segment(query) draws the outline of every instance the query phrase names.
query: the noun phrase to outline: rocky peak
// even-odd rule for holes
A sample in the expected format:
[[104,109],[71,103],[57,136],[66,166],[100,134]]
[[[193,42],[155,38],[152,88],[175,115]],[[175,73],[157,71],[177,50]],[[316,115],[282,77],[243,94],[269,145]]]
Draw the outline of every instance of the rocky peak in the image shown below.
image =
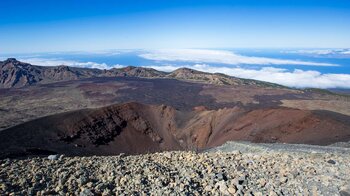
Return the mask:
[[57,70],[60,71],[70,71],[70,68],[68,66],[64,65],[59,65],[58,67],[57,65]]
[[184,68],[186,67],[177,69],[171,73],[180,74],[180,73],[183,74],[195,74],[204,73],[202,72],[188,68]]
[[12,69],[18,70],[29,69],[33,67],[31,64],[22,62],[17,60],[18,59],[12,58],[8,58],[8,59],[2,62],[0,62],[0,67],[2,71],[11,69],[14,70]]
[[128,67],[124,67],[123,70],[127,72],[133,70],[137,68],[138,67],[132,66],[126,66]]
[[7,60],[3,61],[0,65],[0,88],[4,88],[21,87],[28,85],[34,84],[40,80],[38,73],[39,72],[35,67],[30,64],[21,62],[14,58],[8,58]]
[[[10,58],[6,59],[6,60],[2,62],[2,66],[0,67],[6,67],[4,66],[8,67],[7,66],[13,67],[15,65],[17,65],[21,63],[21,61],[20,63],[17,59],[13,58]],[[12,66],[10,66],[11,64]]]
[[15,58],[9,58],[3,62],[7,63],[15,63],[20,62]]

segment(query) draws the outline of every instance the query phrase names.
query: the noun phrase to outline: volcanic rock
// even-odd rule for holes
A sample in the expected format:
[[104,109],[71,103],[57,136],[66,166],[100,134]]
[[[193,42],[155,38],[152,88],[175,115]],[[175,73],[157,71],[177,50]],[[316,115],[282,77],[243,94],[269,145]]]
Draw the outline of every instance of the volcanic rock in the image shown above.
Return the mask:
[[[182,150],[186,149],[199,150],[220,145],[227,141],[236,140],[259,142],[299,143],[325,145],[337,142],[350,140],[350,124],[349,117],[345,116],[341,119],[335,119],[334,117],[308,111],[286,108],[259,109],[251,111],[236,107],[216,110],[190,111],[186,112],[177,110],[172,107],[163,105],[148,105],[132,102],[131,103],[119,104],[101,108],[80,110],[58,114],[38,119],[4,130],[0,132],[0,147],[1,157],[22,156],[41,153],[76,155],[112,155],[120,153],[134,154],[168,150]],[[280,116],[289,116],[282,120]]]

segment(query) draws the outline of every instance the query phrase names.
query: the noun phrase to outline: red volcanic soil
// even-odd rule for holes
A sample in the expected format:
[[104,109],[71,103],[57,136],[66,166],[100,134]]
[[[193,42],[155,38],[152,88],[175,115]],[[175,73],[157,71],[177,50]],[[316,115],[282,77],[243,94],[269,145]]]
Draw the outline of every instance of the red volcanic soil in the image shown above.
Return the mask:
[[257,142],[275,142],[300,143],[326,145],[336,142],[350,140],[350,117],[333,113],[315,112],[280,107],[276,108],[248,110],[237,107],[214,110],[208,110],[204,107],[197,107],[190,111],[179,111],[170,106],[160,105],[148,105],[136,103],[126,103],[95,109],[87,109],[63,113],[38,119],[4,130],[0,132],[0,157],[12,157],[36,154],[43,154],[62,153],[68,155],[112,155],[122,153],[134,154],[168,150],[201,149],[220,145],[229,140],[243,140]]
[[120,153],[141,153],[175,149],[182,149],[179,144],[174,138],[166,122],[172,119],[173,115],[173,109],[165,106],[151,106],[134,103],[130,103],[95,109],[87,109],[50,116],[34,120],[11,128],[0,132],[0,148],[3,154],[29,154],[33,151],[37,152],[57,152],[69,155],[91,155],[95,154],[106,155],[110,155]]
[[[350,125],[349,117],[341,115],[324,112],[316,112],[286,108],[276,108],[274,109],[259,109],[248,112],[234,120],[224,124],[220,129],[212,135],[207,145],[210,146],[215,146],[223,143],[228,140],[243,140],[255,142],[262,142],[297,143],[321,145],[327,145],[341,141],[350,141]],[[218,123],[222,123],[220,119]]]

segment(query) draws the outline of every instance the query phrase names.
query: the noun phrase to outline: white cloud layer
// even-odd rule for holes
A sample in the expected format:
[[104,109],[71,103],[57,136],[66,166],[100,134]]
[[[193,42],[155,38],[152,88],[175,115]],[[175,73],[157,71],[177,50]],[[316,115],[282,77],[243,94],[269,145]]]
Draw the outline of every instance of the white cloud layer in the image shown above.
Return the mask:
[[320,56],[327,55],[337,55],[346,56],[350,55],[350,49],[317,49],[315,50],[297,50],[287,51],[283,51],[283,53],[301,54],[316,55]]
[[88,62],[81,62],[69,60],[65,60],[50,58],[51,59],[45,58],[20,58],[19,60],[23,62],[26,62],[34,65],[47,66],[52,66],[65,65],[75,67],[89,68],[106,69],[123,67],[122,65],[116,64],[118,65],[108,66],[108,65],[104,63]]
[[328,63],[324,63],[304,61],[279,59],[274,58],[256,57],[245,56],[233,53],[234,52],[219,50],[214,50],[192,49],[170,49],[166,50],[156,50],[141,54],[139,56],[150,60],[165,61],[178,61],[200,63],[215,63],[237,65],[243,64],[258,65],[297,65],[320,66],[337,66],[339,65]]
[[[258,70],[241,68],[220,67],[216,67],[205,64],[195,64],[197,65],[184,66],[186,67],[201,71],[213,73],[223,73],[232,76],[243,78],[252,79],[275,83],[291,87],[304,88],[308,87],[317,88],[350,88],[350,74],[323,74],[317,71],[305,71],[297,69],[293,71],[289,71],[285,69],[276,68],[272,67],[264,67]],[[165,66],[148,66],[158,70],[170,72],[181,67],[179,66],[174,66],[169,65]]]

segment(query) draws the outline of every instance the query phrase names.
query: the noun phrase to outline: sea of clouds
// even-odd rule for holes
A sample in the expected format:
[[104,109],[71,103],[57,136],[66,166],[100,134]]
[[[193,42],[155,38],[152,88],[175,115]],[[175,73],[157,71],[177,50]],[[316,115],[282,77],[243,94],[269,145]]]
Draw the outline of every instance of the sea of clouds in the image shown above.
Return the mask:
[[300,54],[310,55],[323,56],[341,56],[350,57],[350,49],[320,49],[308,50],[302,49],[304,50],[292,50],[282,51],[283,53]]
[[[326,63],[307,61],[291,60],[272,58],[246,56],[237,54],[230,51],[220,50],[185,49],[168,49],[166,50],[159,50],[145,51],[138,54],[140,57],[158,62],[144,67],[153,68],[162,71],[170,72],[179,68],[184,67],[206,72],[215,73],[221,73],[236,77],[252,79],[275,83],[291,87],[304,88],[350,88],[350,74],[338,74],[324,73],[314,70],[304,70],[298,69],[290,70],[273,67],[275,65],[295,65],[318,66],[340,66],[336,64]],[[118,68],[126,66],[118,64],[112,65],[107,65],[106,63],[84,62],[55,58],[25,57],[18,60],[36,65],[52,66],[61,65],[66,65],[78,67],[94,68],[103,69]],[[246,68],[245,65],[262,65],[259,69]],[[342,49],[342,52],[348,52]],[[217,64],[222,64],[220,67]],[[164,62],[160,64],[159,62]],[[210,64],[215,64],[215,66]]]
[[181,61],[185,62],[208,63],[218,63],[232,65],[294,65],[320,66],[337,66],[339,65],[328,63],[323,63],[306,61],[292,60],[281,59],[260,57],[256,57],[240,55],[230,51],[218,50],[189,49],[168,49],[166,50],[158,50],[150,51],[139,56],[150,60],[165,61]]

